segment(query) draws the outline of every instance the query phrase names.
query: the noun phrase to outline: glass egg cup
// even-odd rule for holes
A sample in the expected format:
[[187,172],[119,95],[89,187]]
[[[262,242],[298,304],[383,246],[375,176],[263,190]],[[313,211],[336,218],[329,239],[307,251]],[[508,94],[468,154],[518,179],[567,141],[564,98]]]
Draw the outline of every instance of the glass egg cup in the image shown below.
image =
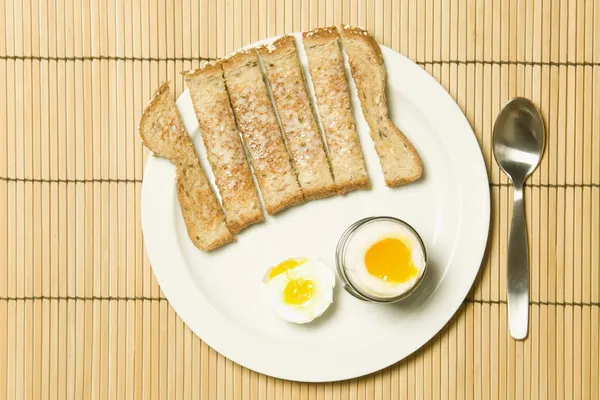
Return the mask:
[[[344,288],[353,296],[361,300],[374,303],[393,303],[405,299],[412,294],[423,280],[427,270],[427,255],[425,246],[420,236],[411,225],[397,218],[388,216],[379,216],[375,217],[368,217],[357,221],[348,227],[339,240],[336,249],[336,266],[338,273],[344,284]],[[360,288],[360,285],[353,282],[350,276],[347,272],[346,264],[346,256],[347,248],[353,237],[360,229],[372,223],[382,221],[392,222],[401,225],[411,231],[417,240],[424,257],[424,264],[423,269],[417,280],[410,289],[405,292],[395,296],[385,297],[375,296]]]

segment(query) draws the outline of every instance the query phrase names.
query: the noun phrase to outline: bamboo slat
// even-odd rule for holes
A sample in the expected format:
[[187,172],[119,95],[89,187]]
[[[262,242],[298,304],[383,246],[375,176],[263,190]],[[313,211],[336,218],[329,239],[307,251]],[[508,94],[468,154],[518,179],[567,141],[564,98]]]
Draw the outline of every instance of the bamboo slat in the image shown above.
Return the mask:
[[[596,0],[400,0],[130,0],[113,2],[77,0],[0,0],[0,127],[0,253],[0,398],[101,398],[308,399],[425,398],[472,399],[487,398],[600,399],[600,1]],[[197,67],[202,60],[225,56],[242,46],[275,35],[344,23],[365,26],[379,42],[409,57],[431,74],[455,99],[472,125],[488,170],[492,208],[489,246],[478,279],[457,315],[427,346],[407,359],[376,374],[340,383],[312,384],[282,381],[249,371],[216,353],[186,327],[166,301],[153,275],[143,247],[140,204],[144,165],[148,155],[137,136],[137,125],[146,102],[161,80],[170,80],[177,95],[185,89],[179,71]],[[545,118],[547,141],[544,159],[525,187],[531,274],[530,337],[524,342],[514,342],[508,334],[506,299],[506,254],[512,199],[509,181],[496,165],[492,152],[493,120],[503,105],[514,96],[530,97]]]

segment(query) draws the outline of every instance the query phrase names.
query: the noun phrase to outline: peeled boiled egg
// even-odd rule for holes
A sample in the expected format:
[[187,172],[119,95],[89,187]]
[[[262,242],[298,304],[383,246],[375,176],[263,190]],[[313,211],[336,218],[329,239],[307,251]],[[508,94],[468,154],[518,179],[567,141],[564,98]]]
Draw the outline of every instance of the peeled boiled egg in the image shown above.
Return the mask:
[[332,270],[322,261],[303,258],[293,258],[284,261],[268,270],[265,275],[263,281],[267,288],[267,294],[268,302],[280,317],[288,321],[300,324],[307,323],[322,315],[333,301],[333,290],[335,286],[335,276]]

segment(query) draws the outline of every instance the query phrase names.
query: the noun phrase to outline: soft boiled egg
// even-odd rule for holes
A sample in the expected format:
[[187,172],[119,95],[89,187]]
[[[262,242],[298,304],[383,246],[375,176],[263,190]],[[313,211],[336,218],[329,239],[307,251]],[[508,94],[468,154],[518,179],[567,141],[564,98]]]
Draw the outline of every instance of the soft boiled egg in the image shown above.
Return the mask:
[[415,232],[408,226],[398,220],[390,219],[376,219],[365,223],[358,228],[348,240],[344,261],[345,271],[354,286],[360,291],[375,298],[388,299],[398,297],[410,291],[420,280],[425,270],[426,262],[425,251],[421,241]]
[[267,295],[269,303],[280,317],[288,321],[300,324],[307,323],[322,315],[333,301],[333,289],[335,285],[335,276],[332,270],[325,264],[318,260],[311,260],[304,258],[292,258],[284,261],[267,271],[263,281],[267,287]]

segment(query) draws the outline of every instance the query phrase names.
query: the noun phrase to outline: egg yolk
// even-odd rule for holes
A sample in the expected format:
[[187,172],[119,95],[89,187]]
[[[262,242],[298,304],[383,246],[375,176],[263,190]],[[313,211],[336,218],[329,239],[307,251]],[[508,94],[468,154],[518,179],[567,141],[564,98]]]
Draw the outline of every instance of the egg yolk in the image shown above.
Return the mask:
[[295,306],[299,306],[303,305],[308,302],[312,299],[314,289],[314,285],[312,281],[300,278],[290,280],[286,285],[283,291],[283,300],[286,304]]
[[406,282],[418,274],[418,270],[412,262],[411,251],[410,247],[402,240],[395,238],[385,238],[372,245],[367,251],[364,259],[367,271],[372,275],[387,282],[396,283],[401,283]]
[[271,269],[268,276],[269,280],[282,273],[286,271],[294,268],[304,263],[308,260],[305,258],[297,258],[295,259],[289,259],[282,262],[276,266]]

